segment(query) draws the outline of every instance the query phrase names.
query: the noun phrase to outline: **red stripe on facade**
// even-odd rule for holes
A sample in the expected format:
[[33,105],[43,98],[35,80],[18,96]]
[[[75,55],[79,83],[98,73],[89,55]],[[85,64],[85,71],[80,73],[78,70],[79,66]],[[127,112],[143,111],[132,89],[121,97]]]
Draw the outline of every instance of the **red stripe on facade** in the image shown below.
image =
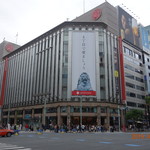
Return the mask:
[[2,106],[4,102],[5,92],[6,78],[7,73],[8,69],[8,58],[6,58],[5,61],[4,66],[4,70],[2,83],[2,87],[0,101],[0,106]]
[[72,91],[72,95],[86,95],[95,96],[96,95],[96,91]]
[[125,83],[124,68],[124,60],[123,53],[122,42],[122,38],[120,37],[118,38],[119,46],[120,60],[120,68],[121,82],[121,91],[122,101],[124,102],[126,100],[126,96]]

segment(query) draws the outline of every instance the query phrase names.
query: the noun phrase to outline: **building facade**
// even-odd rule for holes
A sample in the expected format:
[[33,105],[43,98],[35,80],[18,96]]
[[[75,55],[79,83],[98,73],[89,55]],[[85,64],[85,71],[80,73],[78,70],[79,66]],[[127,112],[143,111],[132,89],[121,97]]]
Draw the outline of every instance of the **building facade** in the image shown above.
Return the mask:
[[2,119],[3,123],[9,122],[12,124],[17,123],[24,123],[33,124],[36,128],[42,124],[47,125],[51,123],[60,125],[64,124],[70,127],[77,124],[92,125],[102,125],[107,128],[111,125],[115,125],[118,129],[126,124],[125,123],[124,116],[126,105],[132,108],[138,108],[144,110],[145,104],[144,98],[145,94],[145,85],[143,79],[144,75],[143,74],[142,50],[139,43],[137,43],[137,36],[129,40],[129,36],[124,37],[119,21],[121,17],[121,13],[126,14],[121,8],[116,8],[106,2],[69,22],[65,22],[59,25],[9,54],[5,56],[0,65],[0,86],[1,96],[0,103],[2,110]]

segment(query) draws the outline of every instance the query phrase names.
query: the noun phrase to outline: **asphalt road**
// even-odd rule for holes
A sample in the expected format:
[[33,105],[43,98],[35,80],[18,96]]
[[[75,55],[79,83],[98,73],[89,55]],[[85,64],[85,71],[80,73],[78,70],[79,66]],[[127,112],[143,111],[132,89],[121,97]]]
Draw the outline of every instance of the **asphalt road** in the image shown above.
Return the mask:
[[11,137],[0,137],[0,150],[52,150],[110,150],[108,149],[115,150],[150,150],[150,132],[142,133],[101,133],[97,132],[99,133],[44,133],[40,135],[36,133],[20,133],[18,136],[14,135]]

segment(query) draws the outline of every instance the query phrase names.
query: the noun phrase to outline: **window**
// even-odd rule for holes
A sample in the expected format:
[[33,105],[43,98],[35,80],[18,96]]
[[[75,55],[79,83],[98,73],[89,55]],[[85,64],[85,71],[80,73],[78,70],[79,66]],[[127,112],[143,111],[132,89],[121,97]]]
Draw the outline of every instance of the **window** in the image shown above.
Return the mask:
[[23,110],[17,110],[17,115],[22,115],[23,114]]
[[42,114],[42,109],[34,109],[34,113],[37,114]]
[[140,73],[138,74],[143,74],[143,71],[140,70],[135,68],[135,72]]
[[128,92],[127,90],[126,94],[127,96],[132,97],[136,97],[136,94],[131,92]]
[[136,85],[136,89],[143,91],[144,91],[144,87],[143,87]]
[[140,82],[143,82],[143,79],[138,77],[136,77],[136,80]]
[[145,108],[145,105],[143,104],[138,103],[138,107],[141,108]]
[[135,85],[131,83],[127,82],[126,81],[126,86],[131,88],[135,88]]
[[133,56],[133,54],[132,50],[129,50],[129,55],[132,56]]
[[67,107],[66,106],[62,106],[61,108],[61,112],[67,112]]
[[129,106],[136,107],[136,103],[131,102],[127,102],[127,106]]
[[134,58],[139,59],[139,54],[135,53],[134,54]]
[[125,72],[125,77],[132,79],[134,79],[134,76],[130,74],[126,73]]
[[105,75],[100,75],[100,78],[105,78]]
[[48,113],[57,113],[57,108],[55,107],[49,107],[51,108],[47,108],[46,111]]
[[29,110],[25,110],[25,114],[32,114],[32,109],[27,109]]
[[107,111],[106,107],[101,107],[101,113],[106,113]]

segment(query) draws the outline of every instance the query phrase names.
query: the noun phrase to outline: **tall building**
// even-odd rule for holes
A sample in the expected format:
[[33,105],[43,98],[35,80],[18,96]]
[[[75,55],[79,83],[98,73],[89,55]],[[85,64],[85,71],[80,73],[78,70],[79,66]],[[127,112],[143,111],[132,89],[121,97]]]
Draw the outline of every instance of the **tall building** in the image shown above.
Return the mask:
[[145,93],[145,89],[143,81],[142,54],[142,50],[140,46],[139,38],[135,35],[130,39],[131,36],[127,36],[123,35],[124,31],[121,30],[121,25],[119,21],[122,15],[119,15],[122,13],[133,20],[133,27],[136,27],[136,20],[127,15],[125,11],[120,8],[116,8],[107,2],[102,4],[69,22],[65,22],[59,25],[19,48],[15,51],[5,56],[3,61],[0,64],[0,87],[1,95],[0,104],[3,108],[2,115],[2,120],[5,124],[9,121],[12,123],[25,123],[34,124],[34,126],[38,126],[42,123],[47,124],[51,123],[60,125],[65,124],[69,126],[80,124],[91,125],[102,125],[107,128],[111,125],[115,125],[117,129],[125,125],[124,116],[126,103],[131,108],[138,108],[143,109],[145,103],[144,99]]
[[146,91],[145,93],[144,75],[143,58],[142,56],[143,48],[141,44],[141,41],[137,23],[136,19],[134,18],[124,10],[120,7],[118,7],[118,15],[119,29],[119,33],[122,39],[123,45],[122,43],[123,47],[124,63],[123,62],[124,68],[125,83],[126,89],[126,99],[127,107],[130,109],[143,109],[144,111],[145,105],[145,97]]
[[141,25],[139,25],[139,29],[141,37],[141,40],[143,52],[143,63],[144,73],[144,77],[145,89],[146,95],[149,95],[150,93],[150,47],[149,43],[148,30]]

